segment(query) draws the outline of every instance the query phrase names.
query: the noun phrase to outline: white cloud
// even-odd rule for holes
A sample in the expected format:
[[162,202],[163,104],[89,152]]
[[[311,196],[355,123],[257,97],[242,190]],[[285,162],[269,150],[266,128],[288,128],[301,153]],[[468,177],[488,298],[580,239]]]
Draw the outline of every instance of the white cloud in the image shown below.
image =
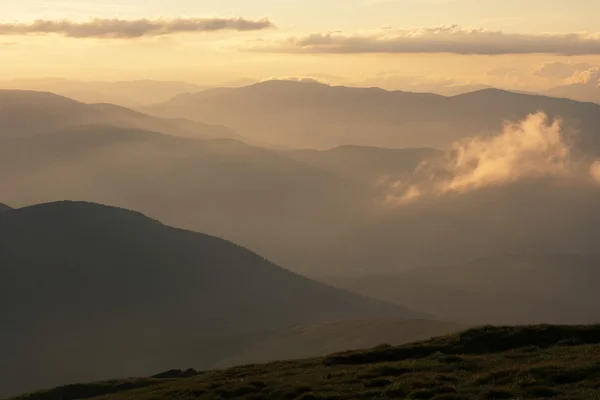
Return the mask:
[[[572,160],[572,152],[569,140],[562,131],[560,120],[550,121],[544,113],[537,113],[529,116],[521,122],[506,125],[501,133],[492,137],[475,137],[465,139],[454,144],[451,150],[441,159],[428,160],[418,167],[411,178],[405,181],[387,181],[386,188],[386,203],[402,205],[416,201],[425,196],[437,196],[453,193],[464,193],[479,190],[487,187],[502,186],[526,179],[552,178],[557,179],[582,177],[578,162]],[[596,161],[590,166],[589,173],[600,182],[600,161]]]

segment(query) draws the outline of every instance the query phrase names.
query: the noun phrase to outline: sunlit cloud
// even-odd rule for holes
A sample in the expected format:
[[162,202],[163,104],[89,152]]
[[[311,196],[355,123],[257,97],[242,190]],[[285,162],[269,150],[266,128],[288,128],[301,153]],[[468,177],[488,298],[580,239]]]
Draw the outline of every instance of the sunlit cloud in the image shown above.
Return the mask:
[[386,30],[375,33],[347,35],[336,33],[317,33],[306,36],[289,38],[285,41],[268,46],[254,47],[254,51],[299,53],[447,53],[469,55],[537,54],[583,55],[600,54],[600,35],[574,33],[566,34],[544,34],[510,33],[480,29],[468,29],[453,25],[432,28],[405,30]]
[[0,23],[0,35],[36,35],[55,34],[71,38],[131,39],[135,38],[164,36],[182,33],[203,33],[229,30],[234,31],[252,31],[273,28],[273,24],[267,19],[250,20],[242,18],[205,18],[139,19],[126,20],[122,19],[102,19],[98,18],[83,22],[64,20],[39,20],[29,23]]
[[[492,137],[473,137],[456,142],[443,158],[428,160],[421,164],[410,177],[402,181],[395,181],[389,178],[378,183],[387,191],[385,201],[388,204],[402,205],[414,202],[425,196],[438,196],[454,193],[458,194],[470,192],[486,188],[506,185],[527,179],[551,178],[556,179],[586,178],[587,172],[581,173],[580,162],[573,160],[571,140],[562,130],[560,120],[549,121],[547,116],[542,112],[528,116],[524,121],[506,125],[501,133]],[[600,183],[600,161],[595,161],[589,168],[589,174]]]

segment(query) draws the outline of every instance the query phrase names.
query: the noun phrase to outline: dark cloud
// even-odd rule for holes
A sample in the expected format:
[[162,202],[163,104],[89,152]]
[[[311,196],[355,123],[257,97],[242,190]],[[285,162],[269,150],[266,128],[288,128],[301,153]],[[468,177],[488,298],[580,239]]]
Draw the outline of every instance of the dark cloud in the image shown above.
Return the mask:
[[110,19],[95,19],[85,22],[78,22],[67,20],[40,20],[30,23],[0,23],[0,35],[22,35],[45,34],[56,34],[72,38],[90,38],[127,39],[144,37],[161,36],[180,33],[192,33],[211,32],[227,30],[242,31],[262,30],[275,27],[268,19],[250,20],[242,18],[178,18],[174,19],[138,19],[132,20]]
[[506,33],[499,31],[488,31],[481,29],[464,29],[457,26],[447,26],[428,29],[404,30],[367,35],[344,35],[331,33],[323,34],[314,34],[303,37],[295,37],[270,47],[258,47],[253,50],[266,52],[347,53],[448,53],[470,55],[535,54],[583,55],[600,54],[600,36],[580,34],[536,34]]

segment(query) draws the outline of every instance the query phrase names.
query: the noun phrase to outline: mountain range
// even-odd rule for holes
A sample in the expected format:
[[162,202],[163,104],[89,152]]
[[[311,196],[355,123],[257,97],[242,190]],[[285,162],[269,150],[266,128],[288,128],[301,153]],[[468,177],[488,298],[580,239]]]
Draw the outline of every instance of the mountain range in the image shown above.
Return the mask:
[[240,138],[240,136],[231,130],[222,126],[213,126],[178,118],[172,118],[168,119],[155,117],[112,104],[86,104],[61,96],[52,93],[21,90],[0,90],[0,139],[25,137],[53,133],[60,130],[89,124],[108,124],[120,127],[155,130],[178,136],[201,138]]
[[[460,265],[478,258],[514,252],[585,254],[597,252],[593,238],[598,232],[600,187],[579,182],[564,182],[551,179],[527,179],[453,195],[434,196],[403,206],[386,206],[385,199],[396,183],[414,180],[413,172],[426,160],[446,156],[445,151],[428,148],[395,149],[370,146],[341,146],[326,150],[266,148],[232,139],[199,140],[166,134],[164,126],[151,124],[156,130],[134,127],[129,123],[100,123],[81,125],[73,123],[74,116],[89,112],[143,119],[137,112],[109,105],[91,106],[48,94],[17,92],[23,115],[49,114],[49,123],[37,124],[30,136],[24,128],[20,137],[0,140],[0,174],[3,184],[2,201],[17,207],[65,199],[86,200],[138,210],[171,225],[228,238],[298,272],[311,275],[350,275],[367,270],[375,274],[430,265]],[[555,114],[589,117],[598,105],[496,91],[483,91],[464,96],[482,97],[481,102],[489,105],[495,97],[499,109],[518,109],[524,115],[532,102],[553,105]],[[574,159],[581,153],[595,155],[594,133],[589,129],[572,153]],[[491,125],[495,119],[473,113],[473,117]],[[300,86],[313,84],[290,83],[290,99]],[[0,124],[9,125],[13,114],[6,112]],[[235,93],[243,89],[232,89],[216,96]],[[19,126],[26,126],[31,121],[23,117]],[[347,90],[318,86],[318,90]],[[434,106],[441,99],[430,95]],[[44,109],[36,101],[45,98]],[[348,98],[352,98],[353,89],[347,88]],[[395,93],[382,94],[394,100]],[[418,178],[427,184],[427,176]]]
[[137,80],[127,81],[81,81],[57,78],[43,78],[41,79],[23,79],[0,81],[0,89],[22,89],[51,92],[85,103],[110,103],[128,107],[135,107],[165,101],[179,94],[201,92],[208,87],[184,82],[170,81]]
[[248,86],[215,93],[209,96],[202,93],[178,96],[164,103],[146,107],[144,111],[156,115],[172,117],[183,117],[213,124],[223,124],[252,139],[294,148],[324,149],[344,145],[374,146],[391,148],[424,147],[445,148],[458,139],[476,135],[498,133],[506,121],[520,121],[529,114],[544,110],[551,118],[560,117],[565,120],[565,129],[579,131],[584,145],[598,150],[600,146],[598,131],[600,105],[580,103],[571,100],[492,89],[486,89],[450,97],[424,93],[389,91],[378,88],[356,88],[327,85],[313,82],[267,81]]
[[[599,153],[600,105],[490,89],[452,97],[322,85],[316,83],[271,81],[240,88],[221,88],[179,96],[165,104],[135,110],[112,104],[87,104],[50,93],[14,90],[0,92],[0,202],[0,228],[0,310],[5,328],[0,333],[0,376],[15,376],[0,395],[82,381],[154,374],[174,367],[219,368],[240,364],[312,356],[387,343],[400,344],[481,324],[598,323],[596,283],[600,264],[596,238],[600,236],[600,186],[595,181],[594,159]],[[502,132],[506,120],[516,123],[537,110],[563,120],[563,130],[541,129],[535,117]],[[440,189],[464,179],[469,185],[449,193]],[[517,133],[534,140],[513,141]]]

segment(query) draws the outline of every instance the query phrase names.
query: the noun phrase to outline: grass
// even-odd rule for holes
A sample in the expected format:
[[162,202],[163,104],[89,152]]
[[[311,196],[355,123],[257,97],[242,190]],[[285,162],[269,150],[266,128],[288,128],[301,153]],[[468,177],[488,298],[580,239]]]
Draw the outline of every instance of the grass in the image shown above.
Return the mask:
[[486,327],[474,329],[458,334],[398,347],[382,346],[369,350],[348,352],[320,358],[236,367],[228,370],[203,372],[191,378],[163,380],[159,379],[143,379],[68,386],[18,397],[19,400],[71,400],[87,398],[101,400],[203,400],[239,399],[254,400],[266,399],[281,400],[367,400],[404,399],[455,400],[544,399],[577,400],[600,399],[600,326],[532,326],[528,327]]

